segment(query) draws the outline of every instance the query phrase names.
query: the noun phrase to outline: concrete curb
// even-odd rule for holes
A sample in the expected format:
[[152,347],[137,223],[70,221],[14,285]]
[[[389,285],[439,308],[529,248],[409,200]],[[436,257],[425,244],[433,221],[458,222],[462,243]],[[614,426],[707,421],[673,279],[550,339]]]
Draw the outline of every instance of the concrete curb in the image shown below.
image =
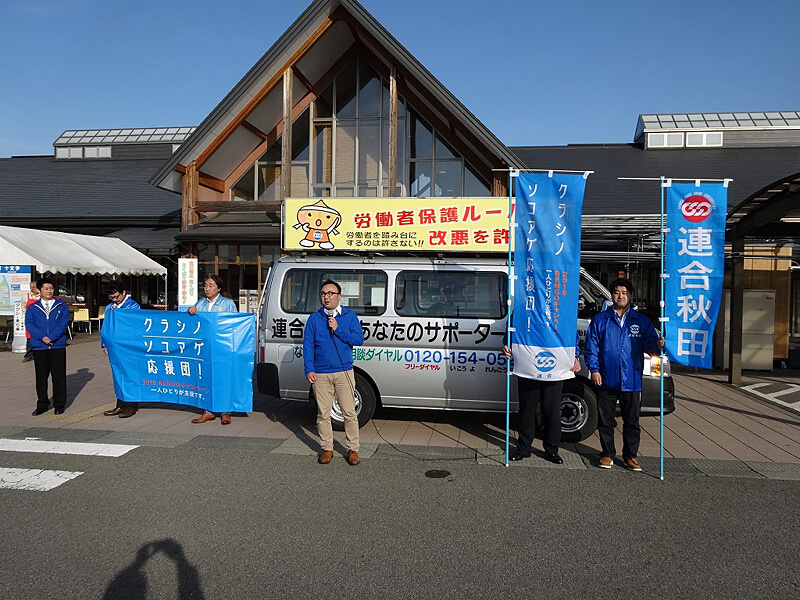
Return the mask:
[[[190,448],[255,452],[283,455],[314,457],[320,452],[317,440],[311,437],[297,437],[288,439],[132,432],[47,428],[0,427],[0,438],[17,439],[33,438],[49,441],[57,441],[132,444],[147,447],[170,448]],[[800,464],[698,459],[664,458],[665,477],[718,477],[800,481]],[[504,466],[505,453],[500,449],[477,449],[464,446],[450,447],[438,447],[377,443],[362,443],[359,452],[361,458],[372,461],[395,460],[472,464],[484,466]],[[593,454],[580,454],[562,449],[560,453],[564,461],[564,465],[554,465],[536,454],[522,461],[509,464],[511,468],[581,471],[597,470],[597,457]],[[639,457],[644,474],[657,477],[660,470],[659,459],[652,457]],[[627,471],[618,459],[611,471],[621,473]],[[343,445],[336,441],[335,452],[342,456],[347,453]]]

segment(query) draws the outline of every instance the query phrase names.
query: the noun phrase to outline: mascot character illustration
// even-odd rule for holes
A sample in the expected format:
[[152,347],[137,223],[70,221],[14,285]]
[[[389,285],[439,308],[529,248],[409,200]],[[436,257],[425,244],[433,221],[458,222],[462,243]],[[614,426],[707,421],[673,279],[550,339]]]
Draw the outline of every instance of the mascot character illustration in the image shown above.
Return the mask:
[[297,223],[292,228],[301,229],[306,232],[305,237],[299,242],[300,246],[309,247],[319,244],[320,249],[333,249],[334,245],[329,238],[331,234],[338,235],[337,227],[341,222],[341,216],[339,212],[325,204],[323,200],[319,200],[318,202],[301,207],[297,214]]

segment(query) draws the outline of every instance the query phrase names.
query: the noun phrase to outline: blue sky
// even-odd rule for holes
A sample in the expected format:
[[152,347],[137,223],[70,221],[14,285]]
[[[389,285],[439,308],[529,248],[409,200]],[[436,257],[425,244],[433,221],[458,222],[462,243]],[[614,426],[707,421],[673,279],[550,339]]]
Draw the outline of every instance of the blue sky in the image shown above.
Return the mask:
[[[800,110],[800,51],[791,37],[800,17],[799,0],[763,0],[758,3],[703,0],[362,0],[362,4],[488,127],[507,145],[560,145],[570,143],[630,143],[639,113]],[[172,0],[124,2],[113,0],[0,0],[0,156],[52,154],[52,143],[64,129],[87,129],[197,125],[307,7],[307,1],[241,0],[176,2]]]

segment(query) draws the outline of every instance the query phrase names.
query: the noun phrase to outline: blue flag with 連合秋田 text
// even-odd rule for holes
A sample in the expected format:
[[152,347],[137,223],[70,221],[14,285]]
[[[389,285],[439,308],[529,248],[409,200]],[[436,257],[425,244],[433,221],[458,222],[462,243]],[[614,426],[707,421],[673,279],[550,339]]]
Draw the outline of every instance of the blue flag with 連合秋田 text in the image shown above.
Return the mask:
[[115,310],[106,312],[101,335],[109,354],[116,396],[127,402],[162,402],[184,404],[215,412],[252,412],[252,378],[254,359],[255,319],[253,314],[204,312],[194,315],[184,312],[145,310]]
[[667,230],[665,236],[665,350],[669,359],[679,364],[712,369],[712,338],[721,301],[724,272],[724,251],[727,202],[727,184],[705,182],[677,183],[667,181],[666,208]]

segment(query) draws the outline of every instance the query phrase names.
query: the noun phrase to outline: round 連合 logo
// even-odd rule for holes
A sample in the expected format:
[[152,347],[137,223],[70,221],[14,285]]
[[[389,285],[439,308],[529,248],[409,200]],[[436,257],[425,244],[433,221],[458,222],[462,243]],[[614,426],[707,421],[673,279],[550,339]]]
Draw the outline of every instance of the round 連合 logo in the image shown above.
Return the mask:
[[556,358],[551,352],[543,351],[534,356],[534,365],[539,371],[546,372],[551,371],[556,366],[557,362]]
[[712,198],[705,195],[694,194],[686,197],[680,202],[679,207],[680,211],[687,220],[693,223],[699,223],[707,219],[710,215],[712,211],[716,206]]

